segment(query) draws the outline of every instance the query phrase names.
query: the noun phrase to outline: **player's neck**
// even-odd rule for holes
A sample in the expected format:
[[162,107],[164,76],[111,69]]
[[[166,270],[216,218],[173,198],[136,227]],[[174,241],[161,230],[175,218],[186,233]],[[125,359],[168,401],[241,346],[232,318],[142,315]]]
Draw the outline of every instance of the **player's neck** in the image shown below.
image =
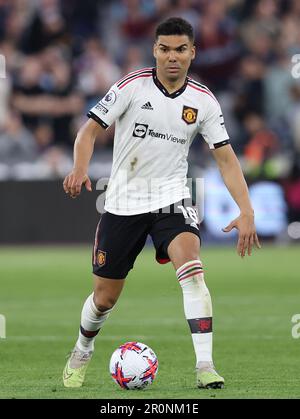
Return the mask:
[[181,88],[185,83],[186,78],[187,74],[183,77],[173,81],[174,80],[170,80],[164,77],[159,70],[158,68],[157,70],[157,77],[159,81],[165,88],[168,92],[169,93],[171,94],[175,92]]

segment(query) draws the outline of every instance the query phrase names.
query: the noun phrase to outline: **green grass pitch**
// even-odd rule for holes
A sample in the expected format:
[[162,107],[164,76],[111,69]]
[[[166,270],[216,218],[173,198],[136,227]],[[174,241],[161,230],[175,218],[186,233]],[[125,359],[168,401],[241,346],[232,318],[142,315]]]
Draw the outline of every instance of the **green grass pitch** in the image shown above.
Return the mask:
[[[299,247],[272,248],[267,246],[242,261],[236,254],[234,248],[203,248],[202,254],[207,284],[212,295],[214,312],[214,357],[217,370],[225,377],[226,387],[222,390],[200,390],[195,387],[195,360],[190,333],[183,312],[181,291],[171,265],[159,265],[154,260],[154,251],[148,248],[143,251],[129,275],[126,286],[114,311],[97,338],[95,353],[87,373],[85,386],[80,389],[64,389],[61,378],[68,351],[72,348],[77,337],[81,308],[84,300],[90,292],[92,284],[90,269],[91,249],[87,247],[17,247],[0,249],[0,313],[7,317],[6,339],[0,339],[0,398],[51,398],[144,399],[261,398],[300,398],[299,364],[300,340],[292,337],[292,316],[300,311]],[[109,374],[108,367],[110,356],[117,346],[129,340],[138,340],[151,346],[158,356],[159,372],[153,385],[145,391],[124,391],[114,384]]]

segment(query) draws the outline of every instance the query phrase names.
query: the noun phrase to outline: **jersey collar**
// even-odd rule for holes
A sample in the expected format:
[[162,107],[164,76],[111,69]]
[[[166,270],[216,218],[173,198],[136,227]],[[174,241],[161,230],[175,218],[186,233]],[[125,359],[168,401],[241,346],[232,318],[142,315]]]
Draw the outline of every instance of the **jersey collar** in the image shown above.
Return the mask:
[[182,94],[185,90],[188,82],[188,78],[186,78],[185,82],[181,88],[174,92],[170,94],[167,90],[159,80],[157,76],[156,68],[153,68],[152,72],[153,78],[153,80],[155,84],[161,91],[165,96],[170,98],[173,99],[177,97]]

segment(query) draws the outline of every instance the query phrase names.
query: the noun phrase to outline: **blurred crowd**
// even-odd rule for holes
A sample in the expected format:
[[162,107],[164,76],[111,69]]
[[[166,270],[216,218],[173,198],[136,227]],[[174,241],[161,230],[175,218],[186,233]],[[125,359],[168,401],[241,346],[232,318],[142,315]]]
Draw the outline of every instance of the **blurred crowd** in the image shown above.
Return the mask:
[[[128,72],[147,66],[153,66],[152,47],[156,24],[169,16],[179,16],[188,20],[195,29],[197,54],[189,74],[206,85],[215,93],[221,104],[231,141],[249,181],[260,179],[271,179],[283,185],[290,210],[290,219],[300,219],[300,72],[295,71],[300,55],[300,0],[75,0],[0,0],[0,54],[5,57],[5,76],[0,70],[0,179],[15,178],[20,179],[62,177],[72,166],[72,147],[78,128],[86,119],[86,111],[101,98],[115,81]],[[91,170],[95,177],[107,174],[113,139],[113,127],[97,139]],[[191,162],[206,167],[210,162],[209,152],[203,141],[195,140],[191,150]]]

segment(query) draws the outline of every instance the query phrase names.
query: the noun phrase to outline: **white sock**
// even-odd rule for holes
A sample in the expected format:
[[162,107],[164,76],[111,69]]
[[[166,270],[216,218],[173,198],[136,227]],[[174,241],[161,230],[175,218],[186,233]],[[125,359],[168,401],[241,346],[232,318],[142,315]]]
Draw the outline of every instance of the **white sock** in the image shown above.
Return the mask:
[[81,316],[81,320],[78,341],[77,339],[76,345],[80,350],[86,352],[94,350],[94,342],[97,335],[102,326],[109,316],[109,315],[112,310],[112,308],[104,312],[99,311],[95,305],[93,299],[93,292],[86,300],[83,306]]
[[181,266],[176,272],[178,280],[182,288],[183,294],[184,309],[185,315],[191,330],[193,343],[196,356],[196,365],[201,362],[212,362],[212,305],[209,291],[205,283],[201,260],[192,260]]

